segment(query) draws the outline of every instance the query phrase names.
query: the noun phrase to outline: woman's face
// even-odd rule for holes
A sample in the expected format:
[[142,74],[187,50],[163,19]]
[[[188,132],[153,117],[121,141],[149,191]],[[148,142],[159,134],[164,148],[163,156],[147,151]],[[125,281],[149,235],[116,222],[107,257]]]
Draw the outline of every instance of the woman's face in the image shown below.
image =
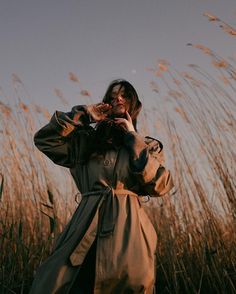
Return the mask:
[[117,85],[113,87],[111,94],[111,101],[110,103],[112,107],[111,112],[112,115],[115,116],[124,116],[127,110],[129,113],[130,107],[131,102],[129,98],[130,97],[125,97],[125,90],[124,86],[118,85]]

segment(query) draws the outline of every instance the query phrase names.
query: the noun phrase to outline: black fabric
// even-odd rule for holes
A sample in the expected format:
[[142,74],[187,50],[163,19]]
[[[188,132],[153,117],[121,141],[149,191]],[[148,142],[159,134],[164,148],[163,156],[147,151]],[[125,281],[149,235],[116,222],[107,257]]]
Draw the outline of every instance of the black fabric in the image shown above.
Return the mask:
[[95,240],[89,250],[86,256],[84,261],[79,270],[78,275],[70,291],[70,294],[93,294],[94,290],[95,276],[96,256],[96,240]]
[[125,133],[125,132],[126,131],[119,126],[117,126],[113,119],[107,119],[98,123],[95,128],[95,132],[93,134],[93,143],[94,151],[100,152],[101,153],[105,153],[108,149],[117,147],[122,146]]

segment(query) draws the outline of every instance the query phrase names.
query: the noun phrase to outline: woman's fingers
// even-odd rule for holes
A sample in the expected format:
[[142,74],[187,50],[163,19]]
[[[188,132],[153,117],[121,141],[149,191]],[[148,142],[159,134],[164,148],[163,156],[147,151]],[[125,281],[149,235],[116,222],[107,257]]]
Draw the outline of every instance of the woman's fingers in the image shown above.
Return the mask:
[[121,118],[115,118],[115,123],[120,127],[125,130],[128,130],[127,122],[129,122],[125,119]]
[[126,111],[127,120],[132,123],[132,120],[130,115],[128,111]]
[[102,103],[98,105],[97,104],[97,109],[102,112],[105,112],[111,109],[111,105]]
[[127,125],[127,121],[128,122],[126,119],[122,118],[115,118],[115,123],[121,125],[119,124]]
[[115,122],[122,127],[128,131],[135,131],[132,121],[131,119],[131,123],[129,120],[122,118],[115,118]]
[[97,103],[99,104],[92,104],[87,106],[87,109],[89,113],[96,122],[100,121],[104,119],[108,116],[108,111],[110,108],[109,104],[101,103]]

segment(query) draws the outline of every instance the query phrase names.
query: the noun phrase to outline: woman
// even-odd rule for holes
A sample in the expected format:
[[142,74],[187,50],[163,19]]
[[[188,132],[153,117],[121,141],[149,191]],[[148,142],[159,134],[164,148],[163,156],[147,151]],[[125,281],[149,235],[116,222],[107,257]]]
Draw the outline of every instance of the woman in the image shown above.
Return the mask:
[[[142,106],[134,87],[128,82],[124,80],[115,80],[109,86],[101,103],[85,106],[76,106],[68,113],[56,111],[49,123],[37,132],[35,136],[35,145],[55,163],[69,168],[78,188],[82,195],[82,199],[72,218],[57,240],[51,256],[39,267],[30,293],[117,293],[153,293],[155,280],[155,269],[156,233],[142,206],[141,195],[161,196],[168,192],[173,186],[170,174],[162,164],[162,145],[159,141],[149,137],[144,138],[136,132],[136,120]],[[93,128],[90,123],[97,123]]]

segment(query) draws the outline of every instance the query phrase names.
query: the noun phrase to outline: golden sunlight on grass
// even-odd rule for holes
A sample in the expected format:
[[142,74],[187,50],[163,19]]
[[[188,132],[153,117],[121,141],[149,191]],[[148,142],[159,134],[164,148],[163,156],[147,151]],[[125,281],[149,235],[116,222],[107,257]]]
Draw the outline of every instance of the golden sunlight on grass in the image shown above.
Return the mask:
[[[173,175],[176,191],[162,198],[152,199],[144,205],[157,231],[158,236],[157,259],[157,293],[185,294],[196,293],[236,293],[236,182],[236,71],[234,59],[225,59],[203,45],[187,44],[192,47],[202,51],[210,59],[211,73],[194,63],[188,65],[188,71],[180,72],[172,67],[168,61],[159,59],[154,68],[147,69],[154,79],[149,85],[156,94],[156,106],[150,111],[143,111],[139,128],[143,133],[155,125],[156,132],[165,145],[166,159]],[[54,240],[58,235],[78,205],[76,201],[78,194],[71,177],[66,169],[57,167],[36,149],[33,144],[33,137],[36,130],[48,121],[52,115],[43,107],[27,101],[23,97],[28,97],[24,84],[17,75],[13,73],[12,80],[16,96],[10,100],[2,92],[0,100],[0,141],[1,145],[0,194],[0,293],[28,293],[35,270],[49,254]],[[92,99],[89,92],[81,88],[78,76],[69,72],[69,80],[76,83],[86,103],[91,103]],[[55,89],[54,93],[65,106],[69,104],[61,90]],[[204,15],[211,21],[223,22],[209,13]]]

